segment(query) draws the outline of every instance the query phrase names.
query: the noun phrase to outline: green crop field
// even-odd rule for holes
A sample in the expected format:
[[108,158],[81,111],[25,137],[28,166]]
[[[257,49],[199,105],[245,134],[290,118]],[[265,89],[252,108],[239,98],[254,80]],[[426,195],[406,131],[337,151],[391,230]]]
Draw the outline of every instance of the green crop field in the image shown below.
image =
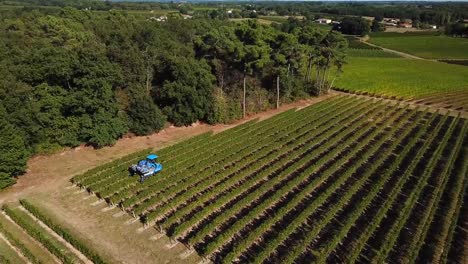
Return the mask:
[[456,38],[443,35],[438,36],[433,34],[409,33],[383,33],[379,33],[371,34],[370,42],[383,47],[400,51],[424,58],[433,59],[468,59],[468,38]]
[[259,16],[260,19],[272,21],[273,22],[282,23],[286,22],[288,18],[283,16]]
[[378,49],[370,49],[354,48],[350,48],[352,49],[348,49],[347,54],[351,59],[354,58],[401,58],[400,56],[394,53],[388,52]]
[[465,236],[453,231],[463,224],[464,213],[460,210],[466,188],[468,161],[468,119],[406,108],[374,99],[364,99],[353,96],[336,96],[298,111],[290,110],[260,122],[255,120],[214,135],[207,133],[157,151],[164,170],[141,184],[136,178],[128,176],[127,168],[151,150],[146,150],[93,169],[72,179],[73,183],[93,193],[141,220],[147,227],[154,226],[162,230],[175,241],[179,241],[215,263],[337,263],[366,262],[379,263],[420,262],[461,262],[463,257],[455,252],[467,242]]
[[[288,16],[260,16],[257,18],[264,20],[268,20],[273,22],[282,23],[286,22],[288,20]],[[292,17],[299,20],[303,20],[305,18],[302,16],[290,16]]]
[[261,18],[229,18],[229,21],[235,22],[239,22],[238,23],[250,20],[254,20],[261,24],[267,25],[271,25],[273,23],[278,23],[278,22]]
[[350,50],[348,62],[344,67],[344,71],[337,79],[335,86],[340,89],[348,91],[374,94],[388,96],[394,96],[408,99],[415,98],[420,98],[431,95],[457,92],[468,93],[468,67],[464,66],[430,61],[416,60],[398,57],[391,53],[378,50]]

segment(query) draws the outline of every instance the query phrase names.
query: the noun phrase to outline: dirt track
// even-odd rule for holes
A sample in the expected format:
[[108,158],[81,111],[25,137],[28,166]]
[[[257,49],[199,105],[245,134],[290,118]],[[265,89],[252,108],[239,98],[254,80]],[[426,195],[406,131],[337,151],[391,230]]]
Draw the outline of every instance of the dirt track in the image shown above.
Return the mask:
[[365,41],[366,44],[370,46],[379,48],[383,50],[384,51],[396,54],[400,56],[405,58],[421,60],[435,61],[437,60],[433,60],[420,57],[410,54],[395,50],[382,47],[375,44],[371,43],[367,41]]

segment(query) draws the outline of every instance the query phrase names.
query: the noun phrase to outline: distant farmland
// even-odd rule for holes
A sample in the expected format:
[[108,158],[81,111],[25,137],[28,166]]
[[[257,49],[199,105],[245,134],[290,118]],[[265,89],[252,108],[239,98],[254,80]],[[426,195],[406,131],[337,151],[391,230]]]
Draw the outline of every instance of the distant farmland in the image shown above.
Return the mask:
[[[364,93],[382,96],[419,100],[428,97],[442,97],[447,99],[447,105],[451,106],[450,101],[458,105],[468,104],[468,67],[464,66],[432,61],[419,60],[403,58],[391,53],[379,50],[359,49],[350,49],[348,62],[344,67],[344,71],[337,79],[335,86],[341,90],[357,93]],[[446,97],[449,93],[451,97]],[[462,100],[461,104],[458,100]]]
[[127,167],[151,151],[146,150],[93,169],[72,179],[73,182],[140,219],[147,226],[163,230],[175,241],[180,241],[216,263],[308,263],[312,261],[333,263],[352,262],[394,263],[399,262],[463,262],[459,253],[467,238],[455,231],[463,227],[466,211],[461,210],[466,190],[468,163],[468,121],[462,118],[410,109],[373,99],[361,99],[351,96],[337,96],[299,111],[290,110],[260,122],[253,121],[218,134],[204,134],[157,151],[165,170],[141,184],[134,178],[128,177]]
[[428,59],[468,59],[468,38],[458,38],[442,35],[438,36],[433,33],[387,33],[377,33],[371,34],[370,42],[383,47],[400,51]]

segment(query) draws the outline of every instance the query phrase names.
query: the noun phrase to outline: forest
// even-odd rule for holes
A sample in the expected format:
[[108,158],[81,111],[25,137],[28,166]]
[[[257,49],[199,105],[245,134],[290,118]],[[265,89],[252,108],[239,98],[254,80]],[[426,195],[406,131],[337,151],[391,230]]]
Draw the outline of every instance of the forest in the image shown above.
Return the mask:
[[128,134],[147,135],[161,130],[168,124],[187,126],[197,121],[209,123],[226,123],[252,113],[275,107],[279,103],[284,103],[326,92],[331,88],[346,59],[347,40],[340,33],[322,29],[309,22],[291,19],[280,25],[263,25],[253,21],[232,22],[220,19],[195,18],[190,21],[174,17],[163,23],[130,14],[124,11],[95,12],[71,7],[35,9],[25,7],[0,11],[0,152],[0,189],[13,184],[16,177],[25,171],[27,158],[35,154],[51,153],[61,149],[86,144],[97,148],[113,144],[121,137]]

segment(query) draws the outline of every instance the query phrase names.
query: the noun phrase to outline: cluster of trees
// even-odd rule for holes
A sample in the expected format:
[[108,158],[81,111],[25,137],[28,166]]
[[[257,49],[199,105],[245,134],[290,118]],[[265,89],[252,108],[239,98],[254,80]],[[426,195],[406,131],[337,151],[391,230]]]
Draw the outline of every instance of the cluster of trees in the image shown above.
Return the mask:
[[467,23],[464,21],[459,21],[457,22],[446,26],[445,31],[446,34],[451,36],[458,37],[468,37],[468,23]]
[[[341,32],[345,34],[365,36],[366,35],[370,32],[371,28],[371,23],[367,20],[363,18],[359,17],[344,17],[340,22],[342,23],[334,25],[334,30],[340,31]],[[373,28],[374,30],[374,24],[372,24]]]
[[[227,1],[219,2],[195,2],[161,1],[157,2],[136,0],[121,0],[110,1],[88,0],[0,0],[0,4],[28,6],[56,6],[60,7],[71,6],[77,8],[90,8],[95,10],[178,10],[183,13],[188,13],[220,18],[226,17],[251,18],[260,15],[269,15],[292,16],[300,15],[312,20],[323,15],[334,16],[334,21],[346,16],[390,17],[402,19],[411,19],[423,24],[432,24],[443,26],[453,23],[461,19],[468,19],[468,5],[464,3],[449,2],[429,3],[408,3],[404,2],[382,3],[361,3],[355,2],[351,3],[339,2],[330,3],[324,2],[284,2],[280,1],[250,2]],[[231,14],[226,14],[226,10],[232,10]]]
[[199,120],[209,123],[228,122],[249,113],[276,106],[278,96],[283,103],[311,95],[327,92],[344,62],[347,42],[340,33],[317,28],[314,24],[292,20],[276,27],[258,24],[254,21],[239,23],[213,19],[170,19],[166,22],[158,22],[115,11],[99,12],[66,8],[57,11],[20,9],[0,12],[0,156],[0,189],[15,182],[12,177],[23,173],[27,159],[31,154],[48,152],[85,143],[97,147],[113,144],[120,137],[129,132],[139,135],[146,135],[162,129],[167,121],[178,126],[189,125]]
[[378,18],[376,17],[372,22],[371,27],[370,25],[370,30],[373,32],[381,32],[385,31],[385,26],[382,22],[383,18]]
[[313,2],[296,2],[292,3],[288,2],[267,2],[251,4],[249,5],[256,9],[258,14],[270,14],[273,12],[279,15],[301,15],[305,16],[309,19],[313,18],[317,15],[334,15],[336,20],[340,17],[351,16],[389,17],[403,19],[410,19],[428,24],[435,24],[441,26],[446,25],[463,18],[468,18],[468,5],[465,3],[457,3],[453,2],[443,3],[406,3],[402,2],[384,3],[360,3],[356,2],[350,3],[337,2],[335,3]]
[[372,22],[368,20],[361,17],[355,17],[349,16],[351,17],[344,17],[340,22],[340,24],[335,24],[333,27],[334,30],[342,32],[343,34],[354,35],[364,36],[368,34],[372,31],[373,32],[380,32],[385,31],[385,26],[381,22],[383,18],[376,17]]
[[108,11],[112,9],[125,10],[147,10],[176,9],[179,5],[175,3],[171,3],[170,1],[163,2],[149,1],[113,1],[91,0],[0,0],[0,5],[17,6],[32,7],[36,8],[45,7],[49,8],[52,7],[57,7],[61,8],[66,7],[72,7],[82,9],[86,8],[95,10]]
[[111,8],[112,4],[108,1],[84,0],[0,0],[0,4],[4,5],[13,6],[37,7],[66,7],[83,8],[87,8],[91,7],[95,9],[105,10]]

